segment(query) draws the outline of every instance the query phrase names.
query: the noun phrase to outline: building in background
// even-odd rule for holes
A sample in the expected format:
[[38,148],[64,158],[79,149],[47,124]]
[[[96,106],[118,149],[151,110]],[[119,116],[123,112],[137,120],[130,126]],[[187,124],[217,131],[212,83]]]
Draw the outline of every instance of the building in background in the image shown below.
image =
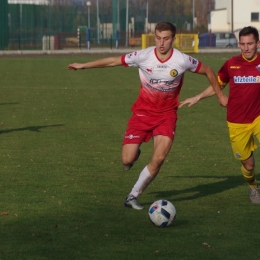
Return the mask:
[[260,0],[248,0],[244,1],[240,0],[215,0],[215,8],[210,12],[209,19],[208,27],[209,31],[213,32],[235,32],[246,26],[253,26],[260,29]]

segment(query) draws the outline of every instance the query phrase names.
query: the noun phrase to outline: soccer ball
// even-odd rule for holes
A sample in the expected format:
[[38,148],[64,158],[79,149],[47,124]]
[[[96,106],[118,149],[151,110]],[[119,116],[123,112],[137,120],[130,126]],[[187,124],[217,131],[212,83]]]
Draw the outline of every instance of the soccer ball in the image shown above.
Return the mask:
[[150,207],[148,213],[148,215],[152,223],[156,226],[161,227],[165,227],[170,225],[174,220],[176,216],[176,210],[174,206],[170,201],[166,200],[156,200]]

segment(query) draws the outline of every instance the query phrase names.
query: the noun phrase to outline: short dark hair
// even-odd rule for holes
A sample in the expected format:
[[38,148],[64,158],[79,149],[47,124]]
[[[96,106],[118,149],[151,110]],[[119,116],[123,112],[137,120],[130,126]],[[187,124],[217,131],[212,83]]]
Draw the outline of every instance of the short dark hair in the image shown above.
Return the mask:
[[155,28],[155,31],[160,31],[158,32],[165,31],[170,31],[172,32],[172,36],[175,37],[176,32],[176,28],[175,25],[171,24],[173,23],[167,22],[158,22]]
[[253,34],[254,38],[256,41],[257,43],[259,40],[259,34],[258,30],[254,27],[250,26],[246,27],[244,27],[244,28],[240,30],[239,35],[239,40],[241,36],[246,36],[252,34]]

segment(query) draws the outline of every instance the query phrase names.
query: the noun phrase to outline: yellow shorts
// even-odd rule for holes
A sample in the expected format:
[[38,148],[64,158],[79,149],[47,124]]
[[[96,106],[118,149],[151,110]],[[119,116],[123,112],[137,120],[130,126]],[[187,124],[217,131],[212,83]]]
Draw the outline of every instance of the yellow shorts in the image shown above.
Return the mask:
[[260,117],[259,115],[252,123],[248,124],[240,124],[227,122],[229,131],[230,140],[234,156],[237,160],[245,160],[249,158],[252,152],[256,149],[257,149],[257,146],[255,142],[254,137],[255,136],[258,140],[260,143]]

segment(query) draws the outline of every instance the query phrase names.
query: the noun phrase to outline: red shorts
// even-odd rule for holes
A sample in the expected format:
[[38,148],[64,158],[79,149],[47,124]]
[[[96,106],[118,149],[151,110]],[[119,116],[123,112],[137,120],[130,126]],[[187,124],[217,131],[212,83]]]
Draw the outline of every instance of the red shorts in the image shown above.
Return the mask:
[[124,137],[123,144],[140,144],[143,142],[148,142],[151,137],[158,135],[168,136],[172,140],[174,139],[177,119],[177,115],[164,116],[162,117],[138,116],[134,113],[130,119],[129,118],[128,125]]

